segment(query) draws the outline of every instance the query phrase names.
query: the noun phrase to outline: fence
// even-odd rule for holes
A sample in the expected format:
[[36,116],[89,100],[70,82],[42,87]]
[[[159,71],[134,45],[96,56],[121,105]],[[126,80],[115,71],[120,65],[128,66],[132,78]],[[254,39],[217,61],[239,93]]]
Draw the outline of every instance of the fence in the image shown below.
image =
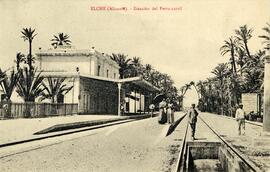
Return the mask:
[[59,116],[78,113],[78,104],[57,103],[40,103],[29,102],[25,103],[8,103],[0,108],[0,117],[1,119],[8,118],[29,118],[42,117],[55,116]]

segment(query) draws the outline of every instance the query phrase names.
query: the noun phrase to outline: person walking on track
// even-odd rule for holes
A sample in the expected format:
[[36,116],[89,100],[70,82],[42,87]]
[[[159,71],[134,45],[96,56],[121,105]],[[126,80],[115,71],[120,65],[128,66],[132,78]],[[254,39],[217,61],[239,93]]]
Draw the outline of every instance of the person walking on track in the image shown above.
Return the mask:
[[237,110],[236,111],[235,117],[237,122],[238,122],[238,135],[241,135],[241,132],[244,136],[245,134],[245,113],[243,109],[243,104],[239,104],[239,106]]
[[191,131],[191,136],[193,142],[195,138],[196,123],[197,121],[198,112],[195,108],[195,104],[192,104],[190,110],[188,112],[188,117],[189,121],[188,121],[190,125]]

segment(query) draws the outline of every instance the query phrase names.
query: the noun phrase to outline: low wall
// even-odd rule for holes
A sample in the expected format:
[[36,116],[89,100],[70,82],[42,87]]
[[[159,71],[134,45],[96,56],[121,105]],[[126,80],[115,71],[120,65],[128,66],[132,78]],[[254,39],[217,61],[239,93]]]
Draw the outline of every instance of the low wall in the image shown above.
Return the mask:
[[[260,171],[260,169],[259,169],[252,164],[249,160],[245,158],[244,160],[239,156],[229,147],[225,144],[220,142],[188,142],[187,145],[186,160],[186,171],[193,170],[194,170],[195,166],[194,163],[196,160],[200,160],[205,161],[205,165],[206,164],[212,159],[213,160],[218,160],[222,171],[229,172],[241,171],[246,172],[254,171]],[[211,169],[212,168],[210,164],[209,169]]]
[[41,117],[54,116],[58,116],[72,114],[77,114],[78,112],[78,104],[55,103],[42,103],[29,102],[25,103],[5,103],[0,109],[0,117],[1,119],[14,118],[30,118]]
[[221,163],[222,168],[226,170],[224,171],[241,171],[246,172],[253,171],[250,167],[245,164],[237,155],[230,150],[226,148],[227,147],[223,144],[222,144],[219,149],[219,158],[218,158]]

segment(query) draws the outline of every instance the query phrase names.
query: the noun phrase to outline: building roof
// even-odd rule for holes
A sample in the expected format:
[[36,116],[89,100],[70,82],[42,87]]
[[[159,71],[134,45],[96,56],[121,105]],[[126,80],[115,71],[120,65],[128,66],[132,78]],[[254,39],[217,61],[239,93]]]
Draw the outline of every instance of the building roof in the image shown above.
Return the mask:
[[39,58],[42,57],[56,56],[60,56],[67,57],[67,56],[71,57],[86,56],[88,57],[95,56],[103,60],[105,60],[109,62],[111,64],[118,68],[120,68],[118,64],[114,61],[112,60],[108,54],[98,52],[93,46],[91,49],[76,49],[75,47],[69,46],[60,46],[54,49],[43,50],[40,48],[38,52],[36,54]]
[[127,78],[121,79],[117,82],[122,83],[132,83],[136,85],[149,91],[155,92],[160,91],[160,89],[156,87],[142,78],[143,77],[134,77],[130,78]]
[[93,79],[110,82],[125,84],[126,83],[131,83],[149,91],[154,92],[160,91],[160,89],[154,86],[150,83],[145,80],[141,77],[136,77],[120,79],[116,79],[103,77],[90,75],[76,72],[49,72],[43,71],[42,74],[43,76],[52,77],[83,77]]
[[83,77],[99,80],[112,82],[116,82],[119,80],[117,79],[109,78],[105,77],[97,76],[86,74],[85,74],[78,72],[73,72],[57,71],[42,71],[42,76],[49,77]]

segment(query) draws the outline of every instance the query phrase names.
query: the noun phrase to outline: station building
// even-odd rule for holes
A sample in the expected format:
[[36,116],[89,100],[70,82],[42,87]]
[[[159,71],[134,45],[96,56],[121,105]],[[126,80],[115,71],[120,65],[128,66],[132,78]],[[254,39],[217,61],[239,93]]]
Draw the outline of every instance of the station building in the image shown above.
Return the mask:
[[66,86],[73,86],[73,89],[61,98],[62,103],[74,103],[78,104],[78,112],[81,114],[116,114],[120,115],[122,113],[141,113],[148,111],[148,107],[151,102],[153,97],[159,90],[159,89],[155,87],[140,77],[127,78],[123,79],[119,79],[119,67],[117,63],[111,59],[109,55],[96,51],[94,47],[90,48],[91,49],[80,50],[70,46],[60,46],[55,49],[44,50],[40,49],[36,54],[39,68],[46,81],[46,77],[66,77]]

